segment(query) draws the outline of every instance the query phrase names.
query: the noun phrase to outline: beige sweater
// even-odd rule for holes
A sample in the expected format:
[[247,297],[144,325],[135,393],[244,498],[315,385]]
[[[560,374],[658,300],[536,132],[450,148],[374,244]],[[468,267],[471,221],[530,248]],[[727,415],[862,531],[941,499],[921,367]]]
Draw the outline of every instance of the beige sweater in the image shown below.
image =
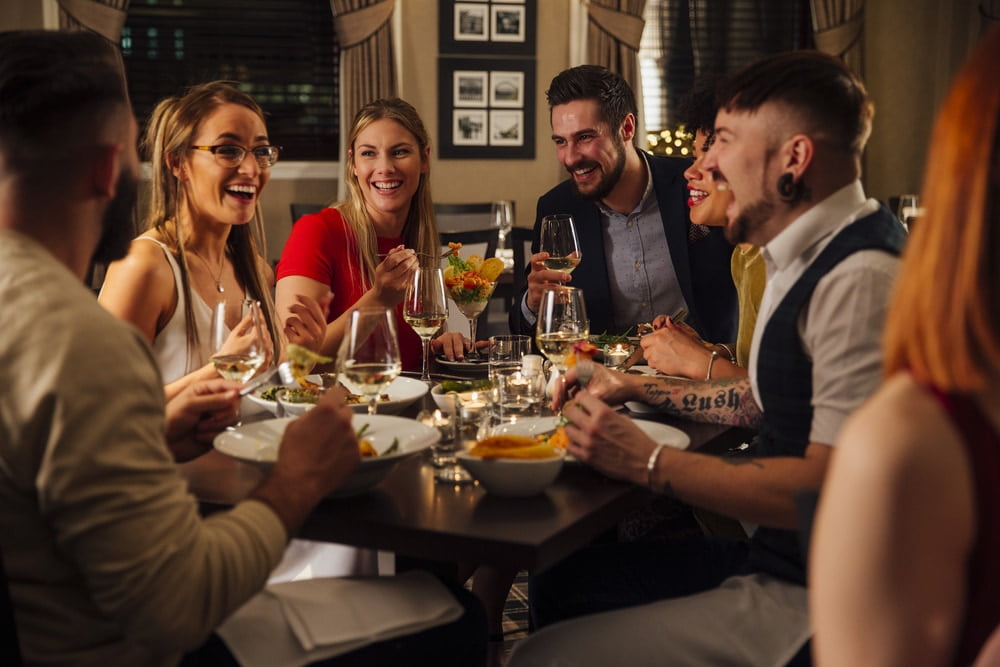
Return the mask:
[[76,665],[175,665],[182,652],[198,646],[221,621],[263,587],[271,569],[279,562],[287,539],[282,524],[269,508],[252,500],[203,520],[165,445],[162,384],[148,347],[139,332],[105,312],[81,282],[43,248],[22,235],[0,229],[0,307],[4,311],[0,337],[0,545],[8,574],[22,652],[29,664]]

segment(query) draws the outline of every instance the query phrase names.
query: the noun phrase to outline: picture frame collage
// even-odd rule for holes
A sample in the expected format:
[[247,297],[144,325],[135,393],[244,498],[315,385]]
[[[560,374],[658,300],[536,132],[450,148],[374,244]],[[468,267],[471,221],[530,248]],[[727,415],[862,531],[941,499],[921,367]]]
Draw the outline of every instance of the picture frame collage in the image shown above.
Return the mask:
[[441,158],[532,159],[534,154],[535,22],[535,0],[453,0],[440,2],[441,46],[439,64],[439,151]]

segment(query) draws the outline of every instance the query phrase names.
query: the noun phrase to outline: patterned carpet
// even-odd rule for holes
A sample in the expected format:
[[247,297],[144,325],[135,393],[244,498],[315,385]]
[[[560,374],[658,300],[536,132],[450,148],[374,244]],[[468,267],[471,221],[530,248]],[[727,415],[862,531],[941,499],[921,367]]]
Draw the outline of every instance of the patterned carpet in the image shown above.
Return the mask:
[[491,652],[490,667],[502,667],[517,641],[527,636],[528,632],[528,582],[527,573],[523,571],[517,575],[512,586],[505,605],[502,623],[504,638],[503,646],[498,656]]

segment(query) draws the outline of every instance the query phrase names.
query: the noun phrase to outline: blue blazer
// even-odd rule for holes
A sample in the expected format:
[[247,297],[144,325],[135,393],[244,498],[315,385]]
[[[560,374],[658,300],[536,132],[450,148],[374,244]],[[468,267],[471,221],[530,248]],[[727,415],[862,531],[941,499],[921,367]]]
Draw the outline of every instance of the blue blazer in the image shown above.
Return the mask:
[[[649,165],[665,234],[680,288],[689,309],[688,323],[706,340],[712,342],[731,342],[736,340],[738,311],[736,293],[731,274],[731,257],[733,246],[725,240],[722,228],[710,228],[708,235],[694,242],[689,242],[690,219],[687,203],[688,194],[683,172],[691,164],[688,159],[650,156]],[[549,214],[568,213],[574,217],[584,260],[573,274],[570,285],[583,289],[592,333],[614,332],[611,298],[599,207],[596,203],[580,199],[575,193],[573,183],[567,179],[538,199],[532,253],[538,253],[541,218]],[[509,312],[510,332],[534,335],[534,327],[525,320],[521,311],[523,290]]]

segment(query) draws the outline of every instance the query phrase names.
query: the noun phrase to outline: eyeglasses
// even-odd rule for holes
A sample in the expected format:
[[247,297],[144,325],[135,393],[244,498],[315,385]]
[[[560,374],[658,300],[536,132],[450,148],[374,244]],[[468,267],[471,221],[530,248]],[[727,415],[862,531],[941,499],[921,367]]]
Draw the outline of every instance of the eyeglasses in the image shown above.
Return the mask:
[[220,145],[206,146],[191,145],[191,149],[211,152],[219,165],[229,168],[239,167],[248,152],[252,153],[259,167],[263,169],[268,169],[278,161],[280,146],[269,145],[257,146],[251,149],[247,149],[241,146],[233,144],[224,144]]

